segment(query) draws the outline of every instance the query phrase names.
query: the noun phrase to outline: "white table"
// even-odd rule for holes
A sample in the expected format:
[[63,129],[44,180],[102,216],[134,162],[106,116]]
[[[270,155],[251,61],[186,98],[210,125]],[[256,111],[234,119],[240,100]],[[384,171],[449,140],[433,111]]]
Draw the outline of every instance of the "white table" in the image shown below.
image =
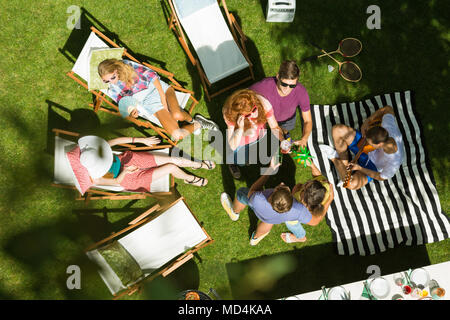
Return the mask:
[[[446,262],[422,267],[429,272],[430,278],[435,280],[439,283],[440,287],[444,288],[446,291],[445,295],[440,300],[450,300],[450,261]],[[364,280],[342,285],[350,294],[351,300],[369,300],[366,298],[361,296],[364,288]],[[404,298],[404,300],[418,300],[412,298],[411,295],[407,295],[403,294],[402,289],[394,283],[394,275],[398,272],[386,275],[380,275],[390,283],[390,291],[388,296],[383,300],[390,300],[396,294],[401,294]],[[322,294],[322,289],[285,298],[287,300],[319,300]],[[429,287],[424,288],[429,292]]]

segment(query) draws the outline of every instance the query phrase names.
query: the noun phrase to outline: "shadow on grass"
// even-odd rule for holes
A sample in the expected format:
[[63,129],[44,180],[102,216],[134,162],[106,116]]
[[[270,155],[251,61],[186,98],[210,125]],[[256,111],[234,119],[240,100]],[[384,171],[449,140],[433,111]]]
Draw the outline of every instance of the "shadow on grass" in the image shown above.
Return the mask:
[[[130,201],[125,206],[118,208],[82,209],[72,211],[77,215],[80,225],[86,226],[84,233],[89,234],[95,243],[109,236],[114,232],[118,232],[126,228],[130,227],[129,222],[157,203],[155,201],[142,207],[142,201]],[[143,282],[142,293],[132,296],[141,299],[150,299],[154,300],[169,299],[176,299],[181,291],[191,289],[196,290],[199,286],[199,273],[197,263],[202,263],[202,259],[198,253],[194,253],[195,260],[192,259],[175,270],[166,277],[159,276],[153,280],[148,282]],[[162,206],[170,203],[180,196],[177,192],[177,195],[161,198],[157,202]],[[92,270],[96,269],[88,260],[87,262],[90,266],[86,266]],[[116,218],[114,222],[109,222],[111,215]],[[133,231],[129,231],[115,239],[118,239]],[[140,207],[135,207],[135,205],[140,205]]]
[[[282,56],[301,58],[319,53],[314,47],[310,46],[309,42],[316,43],[327,51],[335,50],[339,41],[347,37],[356,37],[363,42],[363,51],[357,57],[345,59],[337,53],[334,57],[340,61],[352,60],[362,68],[363,80],[356,84],[346,82],[335,73],[335,78],[329,83],[324,79],[323,85],[341,93],[337,101],[312,101],[312,103],[327,104],[361,100],[365,96],[373,96],[389,92],[411,90],[416,93],[417,113],[423,125],[423,132],[431,159],[435,160],[432,167],[445,186],[447,182],[449,147],[449,143],[435,138],[446,136],[448,128],[448,119],[442,116],[444,108],[449,104],[448,91],[449,76],[448,69],[449,44],[448,37],[450,4],[446,1],[431,1],[425,2],[404,0],[392,2],[380,1],[329,1],[325,3],[313,0],[306,0],[297,4],[296,16],[293,23],[275,26],[273,32],[274,40],[279,43],[288,43],[301,40],[308,49],[304,57],[296,57],[297,53],[295,46],[284,46],[281,50]],[[366,12],[368,5],[378,5],[381,10],[381,30],[369,30],[365,24],[369,16]],[[313,75],[318,72],[318,66],[324,66],[329,63],[337,67],[329,58],[323,57],[312,64]]]
[[[133,207],[134,203],[127,202],[122,208],[107,209],[106,207],[99,209],[73,209],[76,219],[72,217],[63,218],[41,227],[37,227],[10,237],[4,247],[5,252],[13,259],[22,265],[31,281],[27,288],[27,292],[33,292],[34,298],[43,299],[55,299],[51,294],[57,295],[59,299],[108,299],[112,297],[97,272],[96,266],[84,255],[84,250],[90,245],[128,226],[128,222],[144,212],[148,207]],[[181,291],[189,289],[199,289],[199,274],[196,260],[192,259],[165,278],[159,276],[153,281],[144,284],[142,294],[136,294],[131,298],[150,299],[175,299]],[[70,275],[66,271],[70,265],[79,266],[81,271],[81,289],[68,290],[66,282]],[[2,293],[0,286],[0,296],[6,299],[10,298],[6,293]],[[201,262],[199,255],[194,255],[197,260]]]
[[108,121],[101,124],[97,114],[92,109],[82,108],[71,110],[59,104],[49,100],[46,100],[48,107],[47,138],[47,147],[45,151],[49,154],[53,155],[54,151],[54,134],[52,129],[59,129],[78,133],[82,136],[89,135],[97,135],[106,138],[114,134],[116,137],[123,136],[119,131],[123,129],[133,128],[144,136],[151,136],[150,131],[136,125],[136,124],[126,121],[120,117],[113,117]]
[[[9,238],[4,247],[5,252],[19,263],[27,272],[27,276],[31,279],[26,291],[33,293],[34,298],[43,299],[54,299],[53,293],[60,299],[67,299],[72,295],[71,291],[66,287],[66,281],[69,276],[66,272],[67,267],[75,264],[81,267],[83,274],[88,269],[84,268],[85,262],[81,254],[81,248],[83,240],[83,230],[84,226],[76,223],[70,219],[60,219],[41,227],[37,227]],[[83,290],[83,299],[94,299],[97,295],[90,290]],[[82,277],[82,289],[85,284]]]
[[259,299],[276,299],[318,290],[323,286],[329,288],[366,279],[374,272],[367,273],[367,268],[372,265],[378,266],[382,275],[386,275],[401,271],[429,265],[430,263],[425,246],[408,247],[404,245],[373,256],[337,256],[333,244],[329,243],[293,250],[278,254],[237,262],[228,263],[226,266],[233,298],[250,300]]
[[[74,28],[63,47],[58,49],[70,62],[75,63],[75,62],[87,40],[91,32],[91,27],[94,27],[120,47],[125,48],[128,53],[140,62],[144,62],[161,68],[165,70],[166,68],[166,63],[162,61],[133,51],[124,43],[120,39],[117,33],[110,30],[102,23],[83,7],[80,7],[80,16],[78,25],[79,29]],[[177,80],[183,86],[187,83]],[[107,45],[112,46],[111,44],[107,43]],[[106,42],[102,39],[103,42]]]

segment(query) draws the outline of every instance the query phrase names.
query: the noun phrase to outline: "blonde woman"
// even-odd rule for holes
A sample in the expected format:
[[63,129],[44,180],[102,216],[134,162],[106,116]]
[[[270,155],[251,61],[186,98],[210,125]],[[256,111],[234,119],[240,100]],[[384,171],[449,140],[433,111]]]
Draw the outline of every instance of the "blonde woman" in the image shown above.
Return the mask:
[[[218,130],[218,126],[212,121],[207,119],[200,115],[196,115],[193,119],[189,113],[179,107],[174,88],[162,81],[156,72],[145,66],[129,60],[123,60],[109,59],[101,62],[98,67],[98,72],[104,83],[109,84],[108,94],[119,106],[119,111],[123,117],[130,116],[136,118],[143,113],[149,115],[154,114],[158,119],[163,127],[171,136],[175,140],[179,140],[194,132],[199,133],[201,129]],[[143,109],[140,113],[138,106],[138,101],[131,96],[144,90],[147,91],[142,104]],[[178,121],[188,123],[179,127]]]

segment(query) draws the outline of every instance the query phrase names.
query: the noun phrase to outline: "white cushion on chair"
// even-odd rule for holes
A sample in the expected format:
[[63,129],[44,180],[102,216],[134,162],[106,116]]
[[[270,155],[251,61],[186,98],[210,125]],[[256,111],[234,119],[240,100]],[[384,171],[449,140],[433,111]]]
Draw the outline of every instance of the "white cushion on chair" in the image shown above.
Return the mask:
[[170,208],[153,220],[147,223],[119,240],[120,244],[124,247],[137,262],[145,275],[149,274],[182,253],[198,244],[207,238],[207,236],[184,202],[180,200]]
[[210,83],[214,83],[248,67],[248,63],[234,39],[224,18],[217,1],[199,1],[199,8],[191,8],[196,5],[196,1],[186,0],[174,0],[173,3],[179,20],[198,56],[208,79]]
[[104,42],[93,32],[91,32],[88,38],[73,67],[72,70],[74,72],[87,82],[89,78],[89,63],[90,53],[92,49],[97,48],[109,48],[109,46]]
[[58,136],[55,136],[55,142],[54,165],[54,183],[61,184],[73,185],[75,177],[69,162],[65,154],[74,148],[77,146],[77,143],[64,139]]

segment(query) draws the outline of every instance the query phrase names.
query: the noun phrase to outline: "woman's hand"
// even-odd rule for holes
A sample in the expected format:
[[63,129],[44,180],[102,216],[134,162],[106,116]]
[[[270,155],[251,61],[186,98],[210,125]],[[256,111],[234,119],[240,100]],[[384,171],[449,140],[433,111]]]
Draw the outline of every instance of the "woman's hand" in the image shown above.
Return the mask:
[[132,173],[138,170],[139,168],[137,166],[133,165],[129,166],[124,167],[123,172],[128,173],[126,174],[131,173]]
[[268,176],[273,175],[277,173],[279,167],[281,166],[281,162],[275,160],[276,156],[273,156],[270,161],[269,167],[265,168],[261,168],[261,172],[262,176]]
[[237,120],[237,126],[239,129],[243,129],[244,127],[245,121],[245,117],[243,115],[239,115],[238,119]]
[[365,138],[368,128],[368,121],[366,120],[360,128],[360,131],[363,137],[364,136]]
[[301,147],[302,148],[307,147],[307,141],[308,143],[307,139],[302,138],[302,139],[294,141],[294,145],[295,143],[296,145]]
[[162,141],[159,138],[155,137],[150,137],[146,138],[141,138],[139,142],[140,142],[150,147],[156,145],[160,143]]
[[133,118],[138,118],[139,114],[138,110],[137,109],[136,107],[135,109],[134,109],[130,112],[129,116]]
[[276,160],[276,156],[273,156],[270,161],[270,165],[269,167],[272,171],[276,171],[278,168],[279,167],[281,166],[281,162],[277,161]]
[[345,168],[348,170],[353,170],[357,171],[362,169],[363,168],[359,165],[355,163],[349,163],[347,167]]

